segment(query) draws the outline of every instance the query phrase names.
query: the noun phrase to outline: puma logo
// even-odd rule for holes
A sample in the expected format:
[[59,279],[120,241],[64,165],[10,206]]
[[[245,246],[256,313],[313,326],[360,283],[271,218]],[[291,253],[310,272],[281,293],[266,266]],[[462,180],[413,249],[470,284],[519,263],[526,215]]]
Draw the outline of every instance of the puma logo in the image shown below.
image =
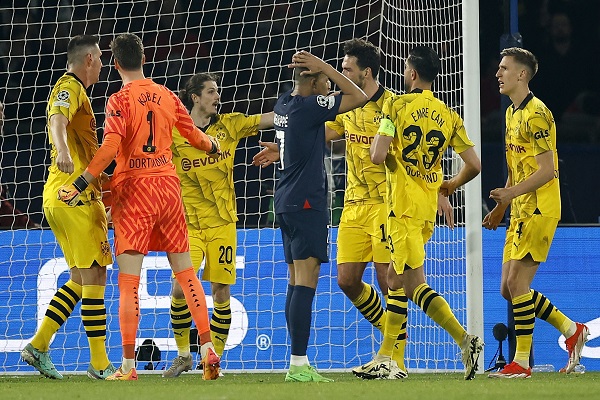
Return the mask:
[[223,269],[229,273],[231,276],[232,274],[233,268],[227,269],[229,268],[223,267]]
[[183,332],[181,331],[177,332],[179,331],[174,331],[174,334],[178,336],[183,337]]
[[225,338],[218,336],[215,335],[215,339],[217,339],[223,343],[227,342],[226,341],[226,338]]

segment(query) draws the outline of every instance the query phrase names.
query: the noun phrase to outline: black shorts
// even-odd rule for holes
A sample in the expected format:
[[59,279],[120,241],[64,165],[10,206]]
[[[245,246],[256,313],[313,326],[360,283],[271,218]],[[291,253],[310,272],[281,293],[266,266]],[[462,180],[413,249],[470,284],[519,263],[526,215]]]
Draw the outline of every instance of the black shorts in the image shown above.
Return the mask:
[[303,209],[302,211],[277,214],[278,221],[282,234],[285,262],[289,264],[293,264],[293,260],[304,260],[314,256],[322,262],[328,262],[328,223],[329,217],[327,211],[319,211],[312,209]]

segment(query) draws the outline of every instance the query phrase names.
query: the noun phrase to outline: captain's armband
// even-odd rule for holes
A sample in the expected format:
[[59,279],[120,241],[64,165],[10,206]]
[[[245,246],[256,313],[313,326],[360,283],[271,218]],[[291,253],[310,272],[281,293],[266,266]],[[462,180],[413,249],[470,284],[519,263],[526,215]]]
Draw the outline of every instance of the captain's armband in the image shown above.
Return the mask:
[[379,128],[377,133],[384,136],[388,136],[393,138],[395,135],[396,128],[391,120],[385,118],[381,120]]

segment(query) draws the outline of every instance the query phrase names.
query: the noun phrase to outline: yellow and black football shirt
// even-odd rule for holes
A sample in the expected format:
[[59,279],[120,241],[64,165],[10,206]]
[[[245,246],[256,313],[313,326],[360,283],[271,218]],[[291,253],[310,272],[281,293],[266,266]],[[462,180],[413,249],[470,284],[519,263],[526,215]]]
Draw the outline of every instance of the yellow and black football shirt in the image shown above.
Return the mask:
[[546,217],[560,218],[561,210],[561,204],[559,184],[558,159],[556,144],[556,126],[551,112],[543,102],[530,93],[517,108],[514,104],[506,109],[506,133],[505,137],[507,162],[511,178],[511,186],[517,185],[527,179],[539,168],[534,157],[549,150],[553,152],[555,170],[553,179],[533,192],[527,193],[512,200],[511,209],[511,216],[519,218],[530,216],[536,213]]
[[372,163],[370,159],[370,147],[377,132],[382,115],[382,108],[384,101],[393,96],[392,92],[380,86],[378,90],[373,96],[363,107],[359,107],[337,116],[335,120],[326,123],[327,127],[331,128],[341,135],[345,135],[346,144],[347,182],[344,197],[345,204],[359,203],[364,204],[384,203],[386,188],[385,166]]
[[[51,92],[46,109],[48,135],[51,148],[50,152],[51,158],[48,177],[44,187],[43,203],[44,207],[69,207],[64,203],[56,199],[59,187],[75,180],[87,167],[99,147],[96,129],[96,122],[89,97],[83,84],[76,75],[66,72],[57,82]],[[53,142],[50,122],[50,118],[56,114],[63,114],[69,121],[66,128],[67,134],[67,143],[74,166],[74,172],[70,175],[66,173],[59,171],[56,165],[57,150]],[[81,195],[81,201],[86,202],[92,199],[101,199],[101,191],[97,179]]]
[[437,209],[437,199],[438,191],[443,179],[441,160],[446,149],[451,146],[457,153],[461,153],[474,145],[468,137],[461,117],[453,110],[437,98],[428,90],[416,90],[408,94],[396,95],[385,101],[383,108],[384,119],[382,119],[379,131],[387,135],[393,135],[391,149],[385,163],[388,171],[388,199],[389,209],[396,217],[407,216],[428,221],[435,221]]
[[222,153],[218,159],[213,159],[207,156],[205,152],[192,147],[180,134],[175,128],[173,134],[173,161],[180,179],[187,223],[191,227],[197,229],[222,226],[238,220],[233,176],[234,158],[235,149],[241,139],[257,134],[261,114],[248,116],[240,113],[218,114],[214,117],[208,127],[200,128],[208,135],[216,137],[219,141]]

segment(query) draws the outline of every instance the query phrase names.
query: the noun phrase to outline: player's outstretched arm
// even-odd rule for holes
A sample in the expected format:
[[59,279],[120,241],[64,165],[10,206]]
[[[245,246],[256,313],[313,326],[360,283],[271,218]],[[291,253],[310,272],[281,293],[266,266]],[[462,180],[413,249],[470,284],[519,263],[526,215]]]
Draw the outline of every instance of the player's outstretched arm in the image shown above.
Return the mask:
[[272,111],[270,112],[261,114],[261,116],[260,121],[258,126],[258,130],[273,128],[274,124],[274,112]]
[[264,168],[278,161],[280,157],[279,152],[279,148],[277,143],[271,142],[265,142],[259,141],[259,145],[264,146],[262,150],[253,157],[252,164]]

